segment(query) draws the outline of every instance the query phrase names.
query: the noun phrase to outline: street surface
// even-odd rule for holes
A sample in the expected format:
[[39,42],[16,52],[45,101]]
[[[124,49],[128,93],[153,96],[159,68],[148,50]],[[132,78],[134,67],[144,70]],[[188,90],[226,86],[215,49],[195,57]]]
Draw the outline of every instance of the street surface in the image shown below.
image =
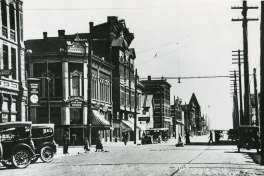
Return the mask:
[[[264,167],[256,164],[252,160],[244,150],[242,153],[237,153],[236,146],[221,145],[217,146],[213,145],[190,145],[182,147],[175,147],[174,142],[175,141],[167,142],[168,143],[145,145],[134,145],[130,144],[127,146],[121,145],[109,145],[104,147],[107,152],[94,152],[94,149],[89,153],[84,153],[82,148],[70,148],[70,155],[66,156],[59,154],[52,163],[43,163],[40,161],[35,164],[31,164],[27,169],[5,169],[4,167],[0,167],[0,176],[60,176],[62,175],[71,176],[75,175],[82,176],[103,176],[101,175],[110,176],[162,176],[160,175],[176,176],[219,175],[233,175],[245,176],[258,175],[264,175]],[[255,152],[253,149],[248,152]]]

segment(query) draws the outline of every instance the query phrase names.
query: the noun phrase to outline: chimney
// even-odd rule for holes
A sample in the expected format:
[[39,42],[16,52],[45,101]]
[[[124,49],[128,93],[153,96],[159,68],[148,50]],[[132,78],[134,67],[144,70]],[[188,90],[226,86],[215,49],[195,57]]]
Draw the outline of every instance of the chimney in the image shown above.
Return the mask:
[[48,32],[47,34],[47,32],[43,32],[43,39],[47,39]]
[[148,79],[148,81],[151,81],[151,76],[149,74]]
[[58,37],[60,38],[65,36],[65,30],[58,30]]
[[107,22],[112,23],[114,23],[118,21],[118,18],[115,16],[108,16],[107,18]]

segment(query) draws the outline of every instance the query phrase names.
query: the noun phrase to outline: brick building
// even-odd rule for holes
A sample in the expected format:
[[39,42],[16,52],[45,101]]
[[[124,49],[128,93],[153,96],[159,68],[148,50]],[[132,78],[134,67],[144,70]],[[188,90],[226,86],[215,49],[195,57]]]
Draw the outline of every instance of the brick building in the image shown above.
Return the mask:
[[0,122],[19,121],[26,121],[26,101],[27,91],[25,82],[24,55],[23,32],[23,2],[19,0],[1,0],[0,9],[1,12],[0,21],[1,26],[0,31],[0,70],[1,74],[0,79]]
[[167,128],[169,131],[169,135],[172,135],[172,121],[170,109],[170,91],[171,85],[165,80],[167,79],[153,80],[152,81],[151,76],[148,76],[148,80],[142,80],[141,82],[144,86],[144,94],[151,94],[153,95],[154,107],[153,117],[154,123],[154,128]]
[[[66,35],[64,30],[58,30],[58,37],[49,37],[45,31],[43,34],[43,39],[29,40],[25,42],[28,53],[26,57],[28,76],[40,79],[40,97],[39,106],[31,108],[29,116],[33,123],[55,123],[56,140],[61,143],[63,132],[66,128],[70,130],[71,145],[79,145],[83,143],[84,138],[87,134],[87,127],[89,122],[87,113],[88,85],[88,38],[90,37],[88,33],[83,33],[70,35]],[[102,57],[92,54],[91,76],[91,94],[92,144],[98,132],[105,141],[109,141],[111,135],[110,126],[111,128],[112,110],[112,70],[113,66]]]

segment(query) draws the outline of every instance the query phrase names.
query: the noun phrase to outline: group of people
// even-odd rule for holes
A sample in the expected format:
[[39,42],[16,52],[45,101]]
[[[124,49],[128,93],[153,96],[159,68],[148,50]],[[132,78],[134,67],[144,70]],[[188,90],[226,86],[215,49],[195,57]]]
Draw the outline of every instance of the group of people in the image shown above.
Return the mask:
[[[63,139],[63,154],[69,154],[68,149],[68,148],[70,144],[70,137],[69,130],[65,130],[64,132]],[[94,152],[100,151],[104,151],[102,141],[101,143],[101,139],[100,134],[98,134],[95,142],[96,144],[96,151]],[[88,137],[86,136],[84,139],[84,149],[85,153],[89,152],[90,150],[90,145]]]

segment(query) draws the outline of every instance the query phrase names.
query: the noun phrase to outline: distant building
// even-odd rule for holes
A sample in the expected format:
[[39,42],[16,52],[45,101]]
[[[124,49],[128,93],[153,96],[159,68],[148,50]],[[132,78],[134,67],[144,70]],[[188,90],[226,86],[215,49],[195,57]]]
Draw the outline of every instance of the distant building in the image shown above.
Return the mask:
[[153,81],[149,75],[147,80],[142,80],[141,82],[144,86],[144,94],[152,94],[153,96],[154,105],[153,112],[154,128],[168,128],[171,136],[172,132],[172,120],[170,110],[170,90],[171,86],[166,80],[166,79],[154,80]]
[[140,127],[139,140],[142,137],[146,130],[152,129],[154,127],[153,114],[154,101],[153,100],[153,95],[149,94],[143,94],[141,98],[140,112],[137,116],[138,120],[138,124]]
[[177,140],[180,136],[184,137],[185,133],[184,130],[184,112],[182,108],[182,101],[177,96],[177,99],[176,100],[174,96],[174,102],[171,106],[171,112],[172,122],[173,138],[174,136]]
[[190,100],[188,104],[183,105],[182,107],[184,111],[184,116],[185,132],[187,132],[191,135],[197,135],[201,134],[202,128],[203,128],[202,125],[201,109],[195,94],[193,93]]
[[[49,37],[45,31],[43,34],[43,39],[29,40],[25,42],[28,53],[26,57],[28,76],[40,79],[40,97],[39,106],[31,107],[29,116],[33,123],[55,123],[56,142],[62,143],[63,130],[70,129],[71,145],[81,145],[87,133],[89,123],[87,111],[88,87],[88,44],[87,40],[89,37],[89,33],[84,33],[69,35],[65,35],[65,30],[58,30],[58,37]],[[113,66],[102,57],[92,54],[92,68],[91,72],[92,76],[91,82],[92,114],[92,120],[91,124],[92,130],[92,144],[99,133],[104,141],[109,141],[111,134],[110,128],[112,124],[112,72]]]
[[25,77],[25,71],[23,35],[23,2],[19,0],[1,0],[0,9],[0,15],[1,13],[0,22],[1,26],[0,31],[0,81],[0,123],[4,122],[17,121],[26,121],[26,109],[27,91]]

